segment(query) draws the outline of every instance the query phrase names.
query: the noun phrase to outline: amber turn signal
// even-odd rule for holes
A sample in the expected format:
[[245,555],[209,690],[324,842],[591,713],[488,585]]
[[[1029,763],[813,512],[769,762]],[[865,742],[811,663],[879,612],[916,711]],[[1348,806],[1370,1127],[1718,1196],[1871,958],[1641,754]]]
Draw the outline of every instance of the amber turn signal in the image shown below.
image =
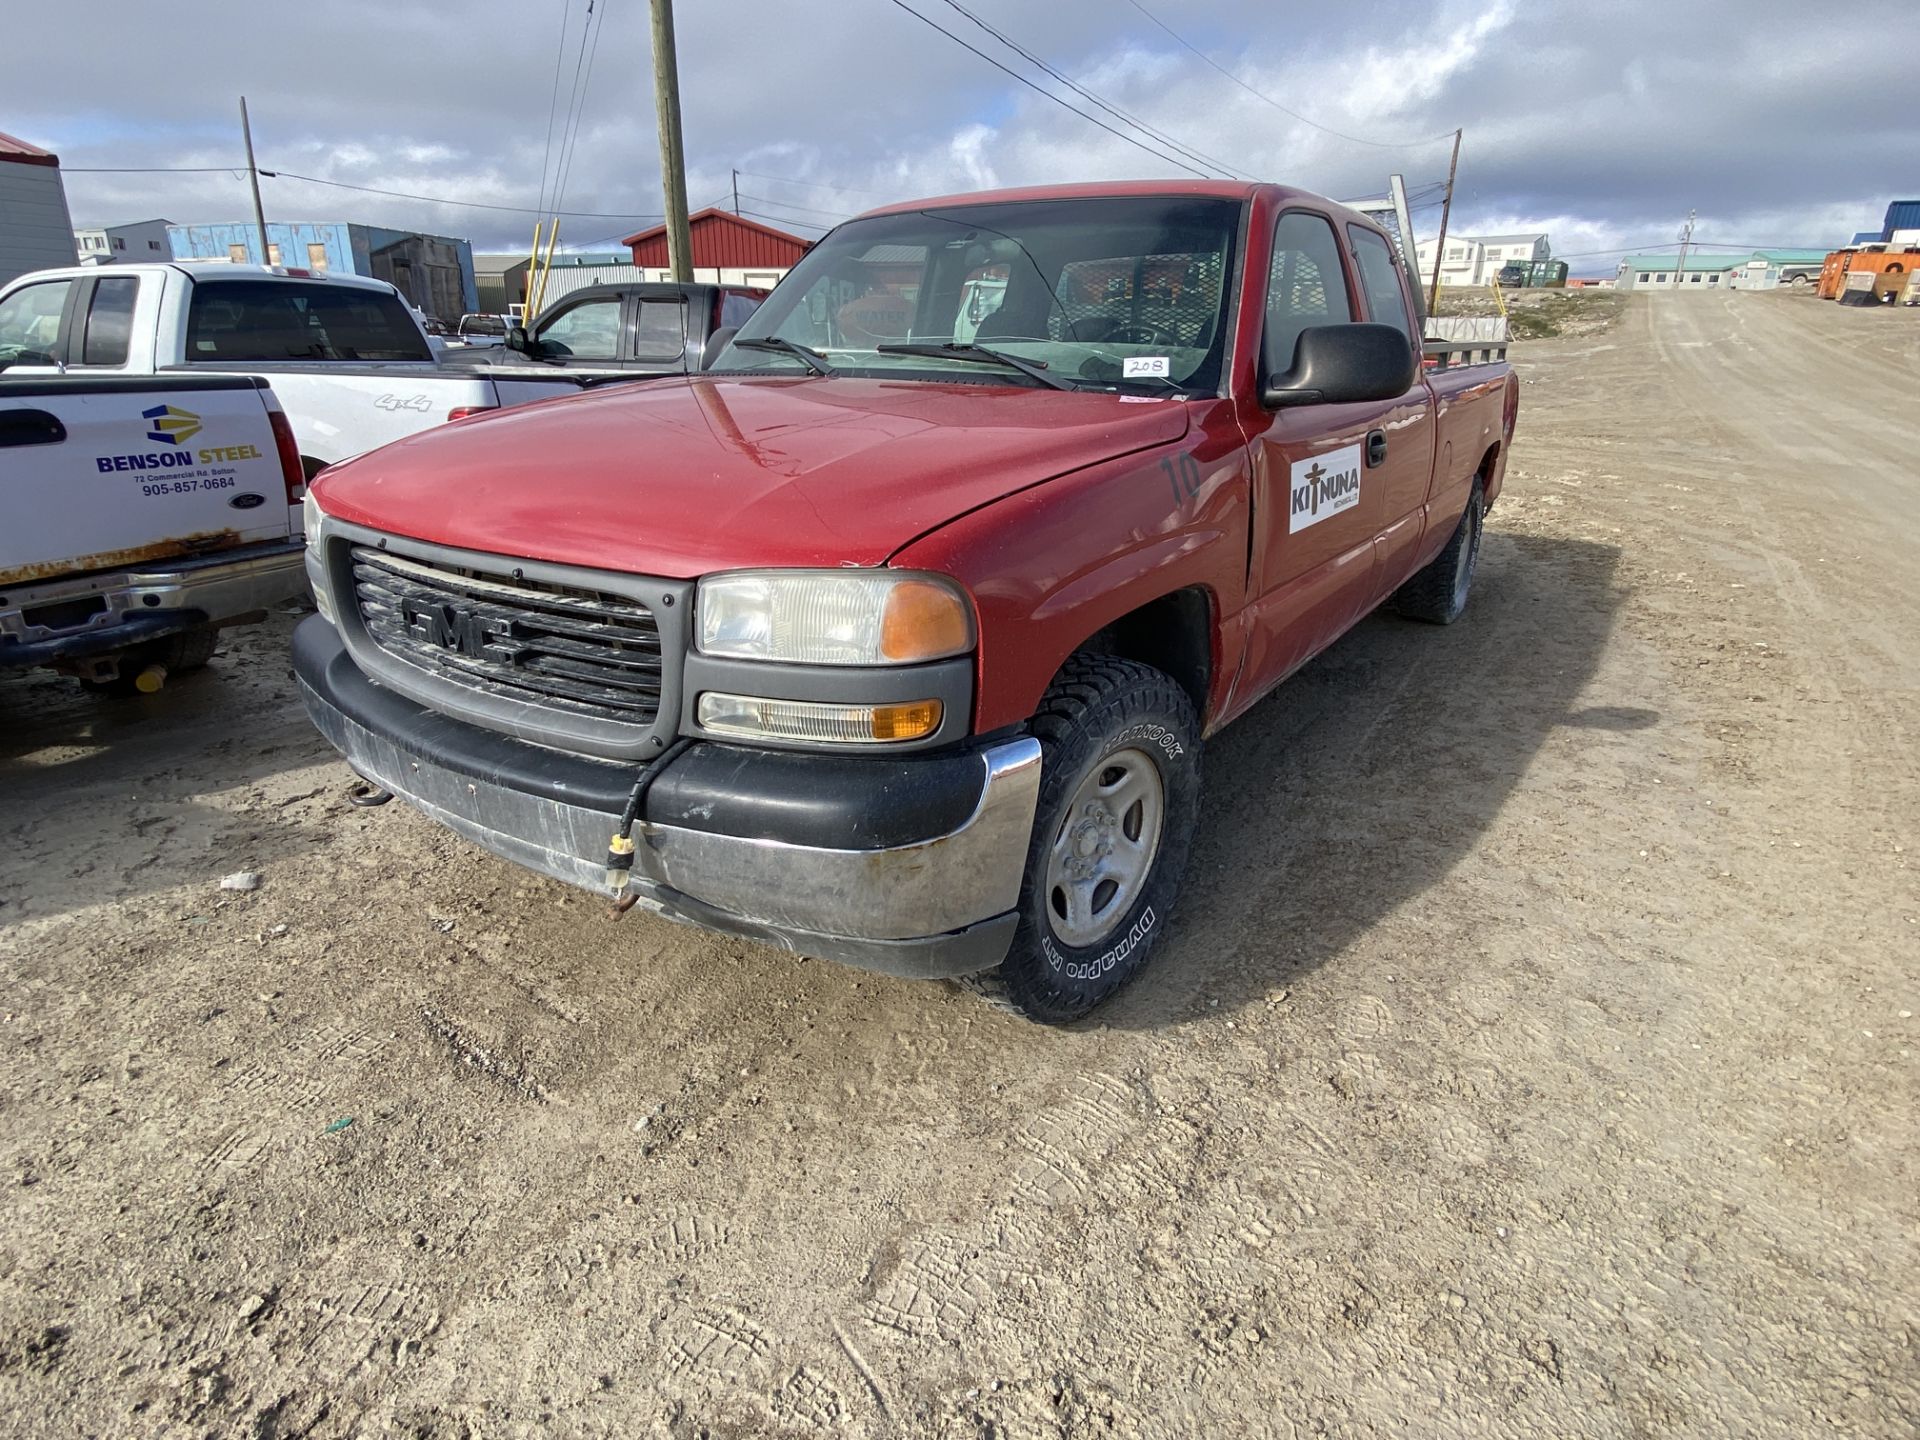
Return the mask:
[[931,734],[938,729],[943,713],[942,703],[936,699],[900,704],[877,705],[872,708],[871,734],[874,741],[897,741],[917,739]]
[[926,580],[902,580],[890,588],[883,613],[880,652],[890,662],[913,662],[960,654],[971,648],[973,641],[971,616],[963,598],[949,587]]

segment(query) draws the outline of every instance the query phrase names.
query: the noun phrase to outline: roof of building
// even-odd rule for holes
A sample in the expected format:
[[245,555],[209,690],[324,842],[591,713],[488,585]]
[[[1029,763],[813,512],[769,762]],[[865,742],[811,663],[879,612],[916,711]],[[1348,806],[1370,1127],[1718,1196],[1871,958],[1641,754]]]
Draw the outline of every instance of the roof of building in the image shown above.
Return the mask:
[[1503,234],[1464,236],[1458,237],[1464,241],[1471,241],[1484,244],[1509,244],[1541,241],[1547,239],[1547,231]]
[[[1687,255],[1684,267],[1686,271],[1719,271],[1744,267],[1752,257],[1752,251],[1738,254]],[[1675,270],[1679,264],[1678,255],[1640,255],[1623,257],[1619,265],[1620,270],[1648,271]]]
[[1890,203],[1883,224],[1883,230],[1878,238],[1888,239],[1895,230],[1920,228],[1920,200],[1903,200]]
[[[805,247],[811,242],[775,227],[736,214],[714,205],[689,216],[689,229],[704,222],[723,221],[781,240],[793,242]],[[663,223],[627,236],[621,243],[630,246],[643,244],[650,240],[664,238],[668,229]]]
[[1752,258],[1767,260],[1770,264],[1804,264],[1824,262],[1825,257],[1832,252],[1827,248],[1774,248],[1755,250]]
[[74,226],[75,230],[96,230],[107,231],[133,229],[148,225],[158,224],[171,227],[176,223],[166,219],[153,219],[140,221],[98,224],[83,224]]
[[0,131],[0,161],[54,167],[59,165],[58,156]]

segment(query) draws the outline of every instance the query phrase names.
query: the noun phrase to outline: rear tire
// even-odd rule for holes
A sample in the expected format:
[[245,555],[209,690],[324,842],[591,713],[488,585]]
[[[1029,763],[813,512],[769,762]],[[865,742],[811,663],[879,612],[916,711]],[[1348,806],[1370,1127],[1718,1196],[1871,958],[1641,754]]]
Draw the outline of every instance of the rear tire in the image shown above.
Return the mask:
[[1483,530],[1484,504],[1481,483],[1476,477],[1466,507],[1452,537],[1436,557],[1400,587],[1390,602],[1397,612],[1406,617],[1434,624],[1451,624],[1465,612],[1477,563]]
[[1084,653],[1068,660],[1031,723],[1043,751],[1041,782],[1014,940],[1001,964],[959,982],[1001,1007],[1042,1023],[1061,1024],[1084,1017],[1138,975],[1170,917],[1179,890],[1198,813],[1201,748],[1198,724],[1190,698],[1169,676],[1143,663]]

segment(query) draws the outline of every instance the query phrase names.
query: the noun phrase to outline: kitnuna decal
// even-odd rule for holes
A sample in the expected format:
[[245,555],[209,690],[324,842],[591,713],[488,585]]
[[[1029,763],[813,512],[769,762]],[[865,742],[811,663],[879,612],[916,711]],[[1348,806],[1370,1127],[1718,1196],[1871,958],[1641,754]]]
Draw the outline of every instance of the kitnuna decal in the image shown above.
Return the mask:
[[1359,505],[1362,469],[1361,447],[1357,444],[1294,462],[1291,467],[1289,533],[1296,532]]

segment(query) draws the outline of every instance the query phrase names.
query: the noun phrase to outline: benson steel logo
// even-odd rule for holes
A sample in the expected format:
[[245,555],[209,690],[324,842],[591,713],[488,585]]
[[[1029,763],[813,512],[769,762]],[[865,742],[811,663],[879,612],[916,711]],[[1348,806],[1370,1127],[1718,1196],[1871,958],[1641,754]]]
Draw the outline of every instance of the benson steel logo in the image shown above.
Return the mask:
[[1361,449],[1357,444],[1292,463],[1289,532],[1294,533],[1358,505],[1361,486]]
[[142,417],[152,422],[146,436],[153,441],[176,446],[182,445],[199,433],[202,427],[200,417],[195,413],[173,406],[164,404],[142,411]]
[[263,452],[255,445],[188,447],[187,442],[202,432],[202,419],[198,414],[175,406],[162,404],[142,411],[141,418],[145,423],[145,438],[164,446],[161,450],[142,453],[96,456],[96,465],[99,472],[175,470],[263,459]]

